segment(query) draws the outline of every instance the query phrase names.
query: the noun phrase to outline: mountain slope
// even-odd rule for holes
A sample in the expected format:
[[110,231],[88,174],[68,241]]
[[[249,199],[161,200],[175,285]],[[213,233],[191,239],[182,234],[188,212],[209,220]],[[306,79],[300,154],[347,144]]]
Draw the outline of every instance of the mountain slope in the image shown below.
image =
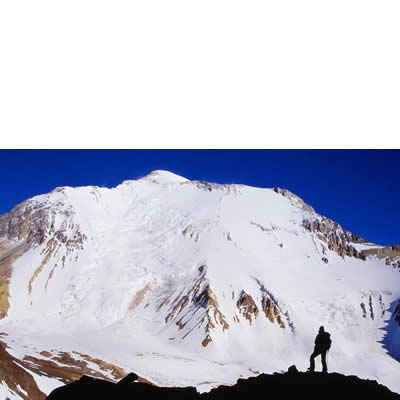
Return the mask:
[[202,391],[222,383],[232,383],[240,376],[251,376],[257,371],[272,372],[294,362],[306,368],[318,328],[321,324],[332,334],[333,344],[329,358],[329,369],[375,379],[400,393],[395,377],[400,357],[399,346],[400,252],[398,246],[383,247],[371,243],[343,229],[333,221],[316,213],[309,205],[287,190],[254,188],[242,185],[223,185],[189,180],[165,171],[155,171],[141,180],[125,182],[113,189],[95,187],[57,188],[51,192],[25,201],[0,218],[0,330],[7,334],[3,339],[16,357],[40,357],[40,353],[75,352],[106,361],[163,385],[195,385]]

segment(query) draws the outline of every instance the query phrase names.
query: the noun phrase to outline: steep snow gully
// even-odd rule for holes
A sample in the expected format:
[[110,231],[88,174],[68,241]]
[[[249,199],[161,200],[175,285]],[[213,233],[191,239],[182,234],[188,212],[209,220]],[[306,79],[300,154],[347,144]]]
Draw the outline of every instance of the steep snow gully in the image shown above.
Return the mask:
[[166,171],[155,171],[141,179],[124,182],[112,189],[96,187],[59,187],[48,193],[28,199],[0,217],[0,326],[3,362],[19,366],[21,370],[17,377],[0,376],[0,397],[9,399],[42,398],[52,390],[85,374],[116,382],[130,371],[159,386],[194,386],[200,392],[258,374],[285,370],[294,363],[302,370],[306,369],[319,326],[323,324],[331,334],[333,342],[328,359],[329,371],[375,380],[400,393],[398,376],[400,355],[400,246],[381,247],[349,232],[327,217],[319,215],[299,197],[284,188],[264,189],[240,185],[227,185],[189,180]]

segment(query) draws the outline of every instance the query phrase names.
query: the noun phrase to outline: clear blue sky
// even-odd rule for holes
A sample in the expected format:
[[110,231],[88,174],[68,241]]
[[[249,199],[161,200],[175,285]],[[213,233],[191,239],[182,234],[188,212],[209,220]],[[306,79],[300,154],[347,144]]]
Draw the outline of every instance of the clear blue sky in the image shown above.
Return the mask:
[[350,231],[380,245],[400,244],[400,187],[399,183],[400,161],[400,150],[0,150],[1,164],[1,181],[0,214],[7,212],[16,204],[35,195],[48,192],[58,186],[70,186],[93,185],[113,187],[128,179],[137,179],[157,169],[168,170],[192,180],[204,180],[220,183],[237,183],[260,187],[279,187],[288,189],[302,198],[318,212],[334,220]]

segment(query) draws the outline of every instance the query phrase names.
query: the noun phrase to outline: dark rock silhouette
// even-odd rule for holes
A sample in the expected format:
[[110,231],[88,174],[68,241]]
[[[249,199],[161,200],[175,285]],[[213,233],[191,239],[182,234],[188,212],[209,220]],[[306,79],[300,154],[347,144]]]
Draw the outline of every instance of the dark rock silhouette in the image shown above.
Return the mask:
[[291,366],[287,373],[275,373],[271,375],[264,374],[246,379],[239,379],[235,386],[220,386],[207,393],[199,394],[194,387],[178,388],[168,388],[137,382],[137,375],[132,373],[123,379],[117,384],[84,376],[80,380],[56,389],[48,396],[46,400],[126,400],[154,399],[179,400],[209,400],[248,399],[258,397],[287,399],[285,398],[320,400],[371,398],[383,400],[400,400],[400,395],[392,392],[386,387],[371,380],[364,380],[354,376],[345,376],[337,373],[299,372],[295,366]]

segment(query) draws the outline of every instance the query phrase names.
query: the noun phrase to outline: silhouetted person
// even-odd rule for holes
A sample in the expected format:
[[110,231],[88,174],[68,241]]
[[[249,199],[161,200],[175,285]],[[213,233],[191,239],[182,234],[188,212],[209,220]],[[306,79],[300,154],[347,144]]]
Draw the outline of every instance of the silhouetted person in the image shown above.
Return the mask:
[[323,372],[327,372],[326,356],[327,352],[330,348],[331,344],[330,334],[324,330],[324,326],[321,326],[315,340],[315,345],[314,350],[310,357],[310,364],[309,371],[314,372],[315,367],[315,363],[314,358],[321,355],[322,366],[323,368]]

